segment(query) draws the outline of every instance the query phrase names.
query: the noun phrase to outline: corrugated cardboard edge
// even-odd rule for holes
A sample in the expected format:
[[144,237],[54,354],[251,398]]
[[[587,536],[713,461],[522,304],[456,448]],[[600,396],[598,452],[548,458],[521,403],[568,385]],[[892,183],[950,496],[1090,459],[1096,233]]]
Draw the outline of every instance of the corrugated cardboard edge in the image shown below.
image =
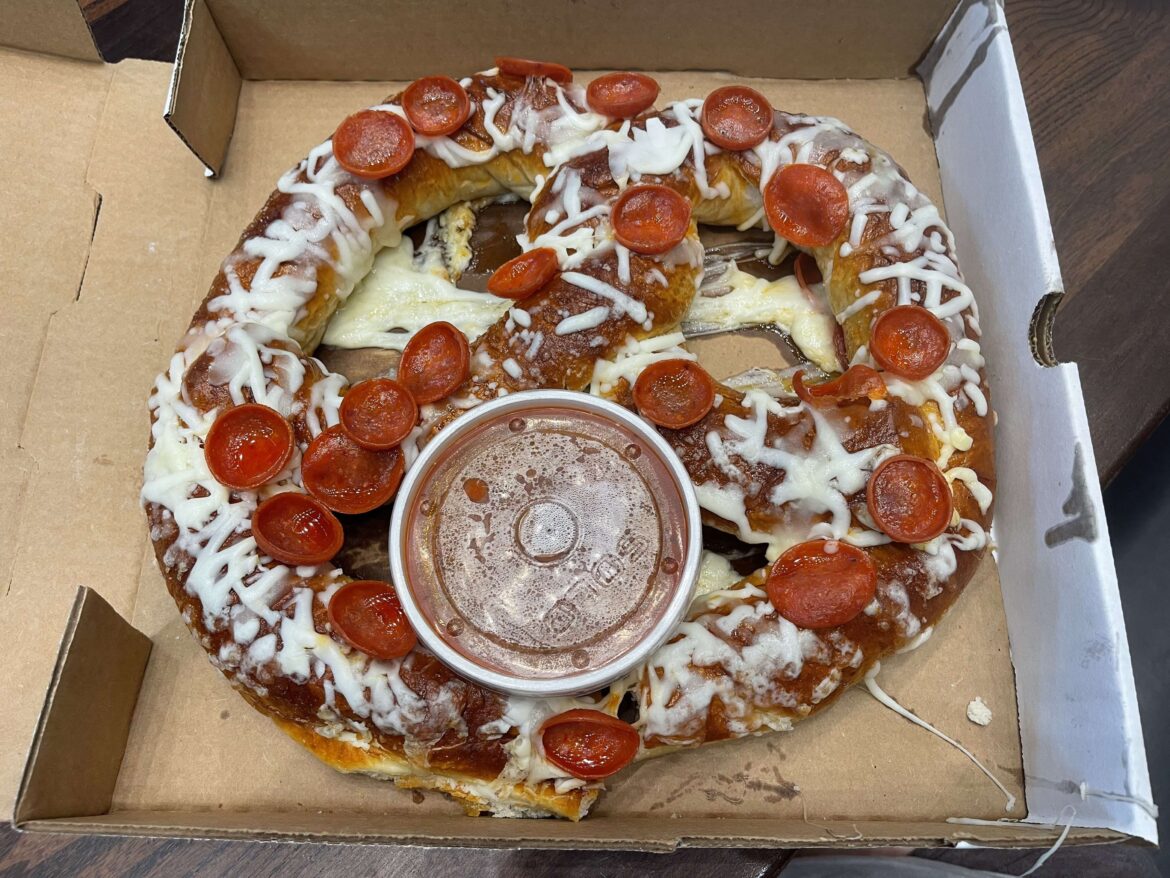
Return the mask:
[[47,816],[68,817],[104,814],[109,808],[122,759],[134,708],[152,645],[150,639],[129,625],[97,592],[82,586],[78,591],[61,640],[50,683],[15,802],[13,824],[23,830],[27,823]]
[[[1051,325],[1063,286],[1034,144],[1004,12],[1000,0],[964,0],[921,65],[951,228],[965,245],[964,264],[971,287],[1013,290],[1015,295],[999,297],[1003,310],[982,314],[992,387],[1011,386],[1031,418],[1004,419],[998,426],[1000,448],[1013,450],[997,457],[1000,485],[1049,484],[1058,488],[1046,502],[1005,491],[997,498],[996,533],[1017,688],[1029,821],[1114,829],[1156,844],[1157,828],[1129,651],[1086,414],[1075,364],[1058,365],[1051,351]],[[1096,721],[1102,716],[1118,717],[1116,725]]]
[[5,0],[0,18],[0,45],[32,52],[54,55],[86,61],[103,61],[102,56],[94,41],[91,29],[82,12],[78,0]]
[[216,176],[221,172],[234,128],[242,81],[239,71],[205,3],[201,0],[187,0],[179,41],[164,113],[164,120],[204,165],[208,176]]
[[[346,843],[386,843],[430,846],[511,849],[603,849],[667,853],[684,848],[743,847],[747,848],[934,846],[964,844],[975,847],[1041,847],[1053,844],[1060,828],[1026,825],[969,827],[930,822],[801,822],[764,820],[735,821],[736,832],[719,832],[718,822],[703,818],[676,819],[646,818],[614,825],[576,824],[552,820],[509,820],[486,817],[466,819],[458,834],[437,834],[425,818],[395,818],[391,827],[388,820],[371,815],[332,815],[344,819],[345,830],[322,831],[321,816],[248,812],[190,812],[126,811],[91,817],[28,821],[22,828],[26,831],[156,837]],[[1079,829],[1070,832],[1065,844],[1123,843],[1128,837],[1111,831]]]

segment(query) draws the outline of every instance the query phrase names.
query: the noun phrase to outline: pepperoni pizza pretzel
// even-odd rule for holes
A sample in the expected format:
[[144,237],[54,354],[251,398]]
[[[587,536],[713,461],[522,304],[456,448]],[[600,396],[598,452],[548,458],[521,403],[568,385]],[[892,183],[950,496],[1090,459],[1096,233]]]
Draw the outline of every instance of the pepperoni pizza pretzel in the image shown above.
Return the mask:
[[[637,759],[711,741],[779,730],[824,709],[880,659],[924,634],[958,597],[987,544],[994,481],[991,418],[975,302],[958,269],[951,234],[937,210],[888,155],[833,119],[778,112],[751,87],[729,86],[655,110],[659,85],[644,73],[612,73],[579,87],[561,65],[501,57],[495,68],[460,80],[427,76],[380,105],[354,113],[287,173],[226,260],[150,398],[152,430],[142,495],[160,568],[181,613],[212,661],[249,702],[331,766],[451,793],[472,812],[583,817],[606,779]],[[768,566],[700,589],[678,631],[634,674],[590,695],[537,699],[499,693],[463,679],[419,645],[391,583],[352,579],[330,563],[344,542],[343,517],[388,504],[424,446],[470,407],[536,387],[599,393],[640,413],[670,444],[691,478],[707,524],[767,550]],[[530,201],[519,256],[497,268],[489,294],[510,300],[500,319],[475,338],[449,322],[433,322],[412,334],[393,373],[352,384],[312,357],[332,315],[369,271],[377,251],[401,242],[404,231],[459,203],[505,195]],[[768,230],[801,252],[795,268],[803,290],[836,317],[835,374],[805,364],[781,374],[779,383],[718,382],[695,360],[678,331],[704,278],[698,224]]]

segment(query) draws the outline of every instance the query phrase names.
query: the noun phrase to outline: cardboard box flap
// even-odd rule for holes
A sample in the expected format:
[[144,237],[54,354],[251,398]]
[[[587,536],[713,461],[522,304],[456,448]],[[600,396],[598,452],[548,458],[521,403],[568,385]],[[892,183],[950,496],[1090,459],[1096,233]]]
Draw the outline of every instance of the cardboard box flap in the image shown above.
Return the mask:
[[214,176],[220,173],[234,127],[241,86],[240,74],[203,0],[188,0],[164,112],[164,119],[204,165],[208,174]]
[[[662,31],[662,7],[652,4],[626,4],[617,15],[609,0],[544,5],[518,29],[513,18],[523,10],[504,2],[465,3],[460,0],[438,0],[424,4],[361,0],[347,5],[346,15],[315,0],[287,0],[281,7],[279,28],[255,26],[273,13],[266,0],[188,0],[165,118],[212,175],[219,174],[234,125],[241,78],[251,80],[333,80],[404,81],[441,71],[455,73],[488,68],[499,55],[551,58],[580,70],[640,67],[661,70],[727,71],[740,76],[811,79],[904,77],[910,75],[953,8],[953,0],[904,0],[876,5],[865,0],[834,0],[817,4],[779,0],[761,6],[756,0],[728,0],[715,15],[706,0],[686,0],[671,7],[671,14],[696,23],[655,44],[653,60],[646,56],[646,34]],[[816,32],[827,20],[835,23],[833,52],[816,40],[792,39],[790,35]],[[743,33],[763,27],[776,34],[777,40],[746,40]]]
[[6,0],[0,20],[0,45],[7,47],[89,61],[101,61],[102,57],[94,41],[90,28],[83,15],[77,0]]
[[[889,78],[909,75],[953,10],[954,0],[895,0],[878,4],[865,0],[826,0],[814,4],[793,0],[728,0],[715,6],[705,0],[680,0],[667,7],[651,3],[614,4],[608,0],[582,0],[531,7],[499,0],[470,3],[448,0],[418,3],[359,0],[347,3],[344,12],[315,0],[285,0],[280,7],[280,27],[256,27],[273,14],[267,0],[209,0],[210,9],[245,79],[390,80],[488,68],[496,56],[508,55],[554,60],[577,69],[629,69],[727,71],[737,75],[778,78]],[[797,36],[822,31],[826,22],[833,22],[833,45]],[[664,29],[666,14],[676,23]]]
[[[0,171],[0,185],[10,202],[28,209],[0,212],[0,236],[7,244],[0,252],[0,276],[21,281],[7,284],[4,290],[5,321],[0,324],[0,345],[5,351],[6,380],[0,389],[0,507],[12,512],[12,522],[17,520],[30,473],[36,465],[35,453],[23,443],[23,424],[48,325],[53,314],[78,295],[100,204],[100,196],[88,184],[86,176],[98,118],[109,87],[110,70],[100,65],[0,48],[0,117],[9,123],[0,127],[0,154],[6,158]],[[0,41],[34,49],[33,35],[56,28],[67,31],[71,23],[80,25],[93,58],[97,58],[75,0],[56,0],[43,4],[51,23],[34,26],[41,5],[27,1],[7,4],[0,18]],[[0,595],[10,591],[16,527],[0,527]],[[50,241],[54,258],[39,260],[36,272],[29,272],[28,253],[43,253]],[[52,163],[43,160],[47,144],[52,144]],[[17,39],[22,32],[30,39]]]
[[976,291],[997,289],[999,307],[980,314],[992,388],[1010,387],[1021,397],[1014,417],[999,420],[997,441],[1012,452],[997,456],[999,484],[1056,486],[1051,492],[1003,491],[997,497],[995,528],[1017,684],[1029,819],[1042,822],[1113,828],[1155,842],[1156,822],[1124,624],[1088,426],[1075,364],[1043,368],[1032,355],[1025,335],[1063,287],[1033,143],[1003,11],[997,2],[962,4],[923,68],[950,224],[960,243],[966,279]]
[[151,641],[128,624],[94,590],[79,588],[61,642],[53,674],[14,809],[14,824],[47,816],[81,816],[103,814],[109,809],[138,693],[151,647]]
[[[137,495],[147,434],[146,392],[190,316],[196,271],[203,287],[212,271],[198,259],[203,216],[213,188],[193,172],[198,165],[157,117],[169,74],[168,64],[130,60],[106,66],[0,48],[0,115],[25,122],[0,128],[0,184],[25,210],[0,213],[0,232],[9,246],[0,251],[0,270],[11,281],[3,291],[6,320],[0,324],[8,380],[0,387],[0,507],[11,512],[0,532],[0,637],[8,648],[7,674],[13,693],[0,716],[0,735],[9,745],[0,752],[0,819],[8,819],[53,667],[57,643],[80,585],[95,587],[123,616],[132,612],[147,539]],[[158,310],[160,297],[173,287],[182,289],[183,308]],[[30,272],[28,253],[44,255]],[[44,162],[46,144],[52,144],[54,162]]]
[[[108,97],[114,67],[0,47],[0,117],[10,124],[0,125],[0,188],[17,210],[0,211],[0,274],[4,279],[0,348],[4,350],[5,380],[0,386],[0,509],[6,510],[0,537],[0,634],[11,649],[7,678],[27,696],[10,699],[0,717],[0,736],[10,744],[0,754],[0,819],[9,814],[26,748],[50,672],[53,646],[67,617],[77,583],[68,581],[60,594],[41,582],[17,582],[16,561],[20,547],[21,523],[38,501],[30,486],[43,467],[47,448],[27,430],[34,386],[45,364],[45,348],[49,334],[81,294],[102,199],[87,177],[100,117]],[[17,649],[19,628],[38,630],[46,642],[41,649]],[[0,16],[0,27],[11,33],[8,14],[33,5],[13,3]],[[50,2],[50,19],[65,6]],[[76,5],[71,2],[73,19],[81,21]],[[53,161],[44,160],[49,149]]]

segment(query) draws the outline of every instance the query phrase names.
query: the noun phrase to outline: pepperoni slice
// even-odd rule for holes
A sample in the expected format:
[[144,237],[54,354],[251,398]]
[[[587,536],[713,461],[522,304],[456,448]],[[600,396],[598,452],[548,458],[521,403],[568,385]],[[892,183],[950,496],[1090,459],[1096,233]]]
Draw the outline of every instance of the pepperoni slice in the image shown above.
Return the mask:
[[806,385],[803,379],[803,371],[796,372],[792,378],[793,388],[799,398],[807,403],[815,405],[818,400],[840,403],[867,398],[871,400],[885,399],[888,393],[884,380],[877,371],[865,365],[857,364],[849,368],[846,372],[834,379],[818,384]]
[[869,513],[879,528],[896,542],[909,543],[923,543],[937,537],[949,527],[952,517],[953,499],[949,484],[939,469],[931,460],[904,454],[885,459],[872,473],[867,488],[866,497]]
[[859,614],[874,598],[876,591],[876,570],[869,556],[857,547],[835,540],[812,540],[792,546],[778,558],[767,579],[766,589],[773,606],[781,616],[802,628],[815,629],[835,627],[847,623]]
[[404,168],[413,156],[415,145],[414,135],[409,124],[401,116],[388,111],[368,109],[353,114],[346,118],[335,131],[332,140],[334,156],[343,168],[356,176],[373,179],[383,178],[396,173]]
[[570,69],[557,63],[537,61],[513,57],[498,57],[494,60],[498,69],[501,74],[522,77],[527,77],[531,76],[546,77],[561,84],[566,84],[572,81],[572,73]]
[[384,505],[396,493],[404,472],[404,463],[400,449],[396,447],[386,451],[372,451],[362,447],[348,437],[339,424],[319,434],[310,444],[302,456],[301,473],[305,489],[332,510],[347,514],[363,513]]
[[773,173],[765,187],[764,204],[769,223],[777,234],[799,247],[822,247],[832,243],[844,228],[849,216],[849,198],[844,185],[831,173],[814,164],[790,164]]
[[291,426],[281,414],[273,409],[259,404],[249,403],[230,408],[217,416],[204,442],[204,453],[210,472],[217,481],[226,486],[238,490],[254,489],[268,482],[283,470],[292,455],[294,447],[294,434]]
[[651,364],[642,371],[634,385],[633,396],[636,407],[643,416],[657,425],[671,429],[681,429],[692,425],[703,419],[714,405],[715,382],[703,368],[693,361],[679,358],[662,360]]
[[457,81],[445,76],[431,76],[416,80],[402,93],[401,104],[411,125],[418,133],[429,136],[439,136],[452,134],[460,128],[470,116],[471,106],[467,92]]
[[544,722],[540,730],[542,747],[547,760],[581,780],[596,780],[611,776],[629,764],[637,754],[641,742],[639,733],[633,726],[617,718],[596,710],[577,708],[555,715]]
[[587,103],[595,112],[613,118],[633,118],[652,106],[660,91],[658,83],[652,78],[644,74],[631,72],[615,72],[598,77],[589,84],[586,94]]
[[402,608],[395,590],[387,583],[374,580],[359,580],[346,583],[333,594],[328,606],[328,617],[334,632],[356,649],[376,659],[391,660],[404,656],[416,646],[417,638]]
[[398,380],[412,395],[418,404],[427,404],[446,398],[468,379],[470,372],[470,351],[466,336],[449,322],[439,321],[427,325],[418,331],[404,347],[398,370]]
[[681,242],[686,236],[691,221],[691,204],[685,197],[669,187],[658,184],[645,184],[628,187],[619,197],[612,207],[611,219],[617,240],[629,249],[639,253],[654,255],[665,253]]
[[398,382],[388,378],[376,378],[362,381],[351,387],[342,400],[339,410],[340,426],[353,441],[367,449],[375,451],[385,451],[401,443],[418,422],[418,408],[415,400],[408,390]]
[[912,380],[921,380],[931,375],[946,361],[951,345],[951,337],[945,324],[924,306],[908,304],[888,309],[876,319],[871,329],[870,352],[876,362],[887,371]]
[[760,144],[772,130],[774,114],[772,107],[766,97],[754,89],[739,84],[719,88],[710,93],[702,105],[701,125],[706,137],[719,147],[730,150],[745,150]]
[[341,523],[323,503],[308,495],[296,492],[284,492],[272,496],[260,503],[252,517],[252,532],[257,544],[262,551],[282,563],[294,565],[317,565],[328,561],[338,553],[343,545],[344,535]]
[[543,247],[525,252],[501,265],[487,281],[488,291],[497,296],[518,300],[525,299],[538,291],[551,281],[559,269],[559,262],[557,252],[551,248]]

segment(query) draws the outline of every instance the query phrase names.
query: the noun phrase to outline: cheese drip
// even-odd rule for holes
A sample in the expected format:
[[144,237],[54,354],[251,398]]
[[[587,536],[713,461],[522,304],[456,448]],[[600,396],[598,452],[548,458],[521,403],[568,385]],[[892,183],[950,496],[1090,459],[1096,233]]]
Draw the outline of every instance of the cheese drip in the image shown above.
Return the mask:
[[[435,319],[450,322],[474,340],[506,312],[512,303],[486,293],[466,291],[452,283],[443,258],[445,252],[463,252],[466,244],[455,237],[460,226],[445,224],[415,252],[409,238],[375,256],[372,269],[333,318],[323,339],[326,344],[342,348],[378,347],[401,350],[416,331]],[[683,320],[683,333],[731,332],[759,326],[774,326],[788,333],[799,348],[817,367],[829,373],[840,368],[834,344],[835,322],[826,307],[820,285],[807,297],[791,275],[771,282],[744,272],[733,261],[719,282],[730,291],[716,297],[696,296]],[[631,309],[630,297],[622,296],[621,307],[599,307],[564,319],[557,328],[557,335],[597,328],[605,320]],[[647,316],[635,304],[633,309],[643,321]],[[521,319],[514,322],[522,328],[528,327]],[[584,240],[578,235],[568,240]]]
[[719,286],[729,288],[728,292],[718,296],[696,296],[682,323],[684,334],[737,331],[757,326],[775,326],[788,333],[803,354],[826,373],[840,370],[834,342],[836,323],[828,309],[821,285],[816,285],[811,298],[805,294],[793,276],[786,276],[772,282],[743,272],[733,260],[719,280]]
[[426,247],[416,255],[410,238],[405,238],[398,246],[383,249],[374,260],[373,267],[344,305],[332,318],[323,339],[326,344],[344,348],[376,347],[402,350],[414,333],[432,321],[449,321],[472,339],[478,337],[506,313],[513,302],[484,293],[461,290],[453,284],[441,264],[427,271],[419,268],[419,261],[429,259]]

